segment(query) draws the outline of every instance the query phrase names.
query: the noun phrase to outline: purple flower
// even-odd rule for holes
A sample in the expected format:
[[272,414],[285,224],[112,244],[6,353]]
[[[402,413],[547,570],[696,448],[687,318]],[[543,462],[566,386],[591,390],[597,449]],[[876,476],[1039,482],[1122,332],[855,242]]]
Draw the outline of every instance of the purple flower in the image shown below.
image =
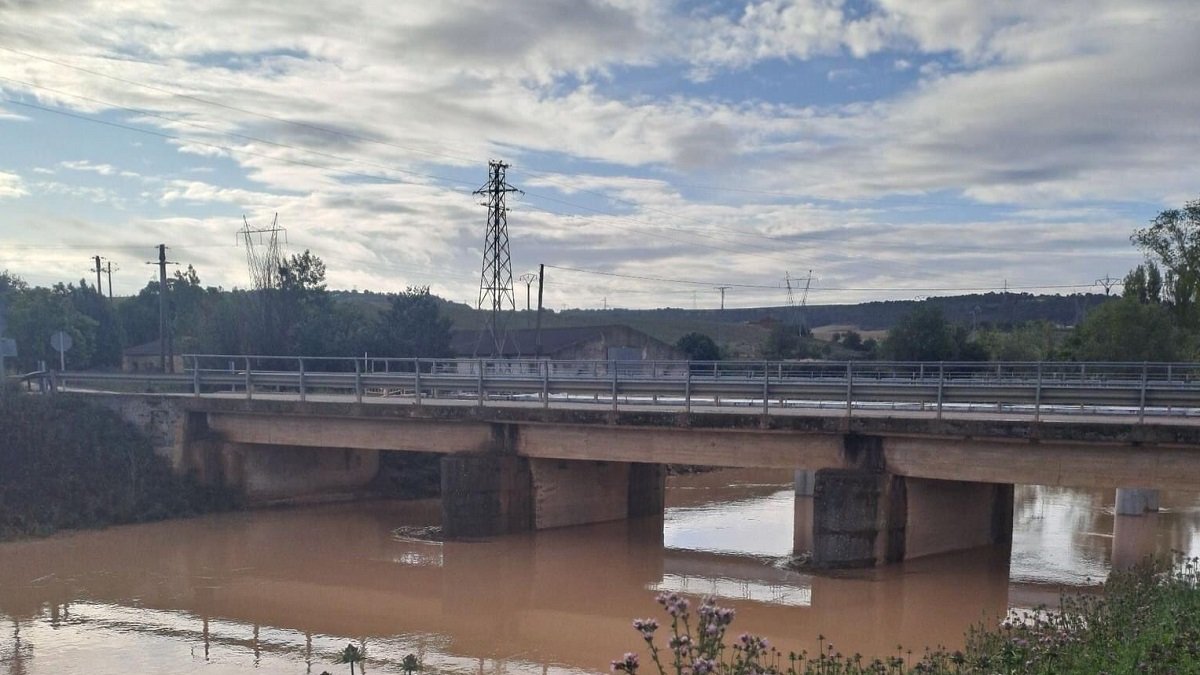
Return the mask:
[[625,654],[622,660],[615,661],[611,662],[612,668],[615,672],[625,672],[633,675],[637,670],[639,666],[639,660],[637,654],[631,652]]
[[647,640],[651,640],[654,633],[659,627],[658,622],[651,618],[646,619],[638,619],[633,621],[633,627],[642,634],[642,637]]

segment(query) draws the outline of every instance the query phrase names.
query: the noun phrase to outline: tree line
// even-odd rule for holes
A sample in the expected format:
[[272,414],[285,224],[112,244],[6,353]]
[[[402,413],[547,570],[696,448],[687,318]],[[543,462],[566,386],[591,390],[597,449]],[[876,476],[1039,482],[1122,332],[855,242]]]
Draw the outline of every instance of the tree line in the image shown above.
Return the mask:
[[[450,355],[450,320],[440,315],[440,302],[424,287],[413,287],[389,296],[384,310],[341,300],[325,286],[326,267],[319,257],[307,251],[288,257],[280,266],[278,288],[247,290],[205,286],[192,265],[168,278],[166,320],[174,354],[188,353],[341,356],[367,353],[379,357],[444,357]],[[124,349],[159,340],[159,282],[153,279],[133,297],[109,299],[83,281],[37,288],[6,271],[0,273],[0,305],[7,305],[7,336],[17,340],[19,353],[15,367],[29,371],[41,361],[57,365],[59,356],[50,343],[50,336],[61,330],[71,336],[73,345],[67,356],[69,369],[120,368]]]
[[[1165,361],[1196,360],[1200,355],[1200,199],[1165,211],[1130,237],[1146,258],[1125,276],[1122,294],[1096,306],[1072,329],[1044,320],[1007,324],[953,322],[943,312],[941,298],[924,301],[894,323],[883,340],[865,339],[855,331],[844,331],[831,341],[817,340],[806,328],[784,323],[774,326],[759,355],[766,359],[840,359],[881,358],[897,360],[952,361],[1006,360]],[[325,264],[307,250],[281,263],[278,288],[245,290],[205,286],[191,265],[167,280],[167,323],[174,353],[343,356],[367,353],[379,357],[449,357],[451,320],[441,314],[441,302],[424,286],[388,296],[384,308],[349,300],[327,290]],[[41,361],[58,362],[48,338],[61,330],[74,340],[67,364],[74,369],[119,368],[123,349],[156,341],[159,331],[159,282],[151,281],[134,296],[110,300],[85,282],[33,288],[14,274],[0,271],[0,307],[7,305],[8,335],[18,341],[17,368],[32,370]],[[716,344],[704,335],[690,334],[677,345],[694,359],[707,360],[723,357]]]
[[[1187,202],[1183,208],[1164,210],[1145,227],[1135,230],[1130,239],[1146,258],[1124,277],[1121,295],[1100,303],[1071,329],[1047,320],[1000,324],[985,322],[973,326],[949,320],[943,310],[945,299],[929,299],[914,307],[893,324],[883,340],[864,339],[853,330],[843,332],[830,341],[815,340],[803,325],[781,324],[774,326],[761,354],[768,359],[884,359],[910,361],[1025,361],[1048,360],[1094,361],[1192,361],[1200,358],[1200,200]],[[691,354],[699,339],[690,336],[688,344],[677,345]]]

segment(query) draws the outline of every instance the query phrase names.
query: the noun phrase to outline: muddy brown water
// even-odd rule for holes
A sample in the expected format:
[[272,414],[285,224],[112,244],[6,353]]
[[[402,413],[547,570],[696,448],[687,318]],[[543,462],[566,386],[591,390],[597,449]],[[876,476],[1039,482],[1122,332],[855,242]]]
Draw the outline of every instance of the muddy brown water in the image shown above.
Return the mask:
[[1060,590],[1095,587],[1116,564],[1156,551],[1180,550],[1200,556],[1200,498],[1165,492],[1161,514],[1114,521],[1112,493],[1018,486],[1013,545],[919,559],[883,569],[827,576],[790,571],[782,563],[806,534],[792,523],[812,506],[792,496],[790,472],[733,470],[671,478],[665,517],[539,532],[484,541],[439,543],[398,538],[396,528],[437,524],[437,502],[377,502],[250,512],[62,535],[44,540],[0,544],[0,674],[125,673],[345,673],[333,655],[349,641],[367,647],[366,673],[398,672],[405,653],[418,654],[427,671],[468,674],[605,672],[610,660],[641,646],[630,619],[660,614],[653,598],[661,589],[717,598],[738,611],[733,630],[761,633],[783,649],[816,649],[818,634],[844,652],[887,656],[901,643],[919,653],[926,645],[960,646],[967,627],[1002,615],[1009,609],[1056,602]]

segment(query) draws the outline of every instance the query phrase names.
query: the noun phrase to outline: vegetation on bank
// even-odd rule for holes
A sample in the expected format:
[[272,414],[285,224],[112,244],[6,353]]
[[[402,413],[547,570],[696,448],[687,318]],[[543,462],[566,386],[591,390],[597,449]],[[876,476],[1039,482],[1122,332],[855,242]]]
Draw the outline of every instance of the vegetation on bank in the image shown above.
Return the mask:
[[[676,594],[661,594],[658,599],[669,617],[666,645],[659,645],[656,635],[660,625],[653,619],[634,620],[633,625],[648,647],[652,670],[661,675],[846,675],[931,673],[938,674],[1002,674],[1200,673],[1200,559],[1192,558],[1173,565],[1153,561],[1128,571],[1112,573],[1101,596],[1065,596],[1056,610],[1041,609],[1014,614],[997,628],[980,626],[969,631],[964,651],[932,650],[917,658],[898,649],[896,657],[869,660],[857,654],[847,656],[822,639],[817,653],[781,653],[763,638],[743,633],[736,639],[726,638],[735,610],[718,607],[713,599],[705,599],[693,615],[688,600]],[[611,664],[614,671],[634,675],[642,668],[638,654],[631,652]]]
[[97,527],[115,524],[148,521],[229,509],[237,505],[234,496],[226,490],[201,486],[187,478],[176,476],[163,458],[155,454],[148,440],[117,414],[78,397],[15,395],[0,396],[0,541],[21,537],[46,535],[59,530]]

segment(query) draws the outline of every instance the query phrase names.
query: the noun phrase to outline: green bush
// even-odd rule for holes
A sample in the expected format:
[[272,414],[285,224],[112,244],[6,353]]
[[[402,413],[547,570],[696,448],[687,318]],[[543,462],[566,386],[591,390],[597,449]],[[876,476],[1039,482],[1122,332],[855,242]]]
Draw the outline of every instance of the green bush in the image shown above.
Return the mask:
[[[657,596],[670,618],[667,644],[660,646],[655,637],[660,625],[653,619],[636,619],[632,625],[647,645],[654,670],[660,675],[844,675],[933,673],[938,674],[1011,674],[1186,673],[1200,673],[1200,559],[1192,558],[1173,565],[1151,562],[1129,571],[1112,573],[1101,596],[1064,596],[1059,608],[1052,611],[1045,608],[1014,614],[998,627],[980,626],[968,632],[965,651],[935,650],[914,659],[901,651],[886,659],[866,660],[861,655],[845,656],[823,641],[814,655],[806,652],[783,654],[760,637],[742,633],[736,640],[726,640],[726,633],[734,618],[734,610],[718,607],[713,599],[705,599],[692,615],[689,600],[673,593]],[[636,675],[641,666],[638,654],[631,652],[611,664],[615,672]]]
[[162,519],[231,508],[236,502],[225,490],[203,487],[188,479],[175,476],[165,460],[155,454],[148,440],[116,414],[77,397],[62,395],[53,396],[11,395],[0,398],[0,540],[24,536],[46,535],[58,530]]

